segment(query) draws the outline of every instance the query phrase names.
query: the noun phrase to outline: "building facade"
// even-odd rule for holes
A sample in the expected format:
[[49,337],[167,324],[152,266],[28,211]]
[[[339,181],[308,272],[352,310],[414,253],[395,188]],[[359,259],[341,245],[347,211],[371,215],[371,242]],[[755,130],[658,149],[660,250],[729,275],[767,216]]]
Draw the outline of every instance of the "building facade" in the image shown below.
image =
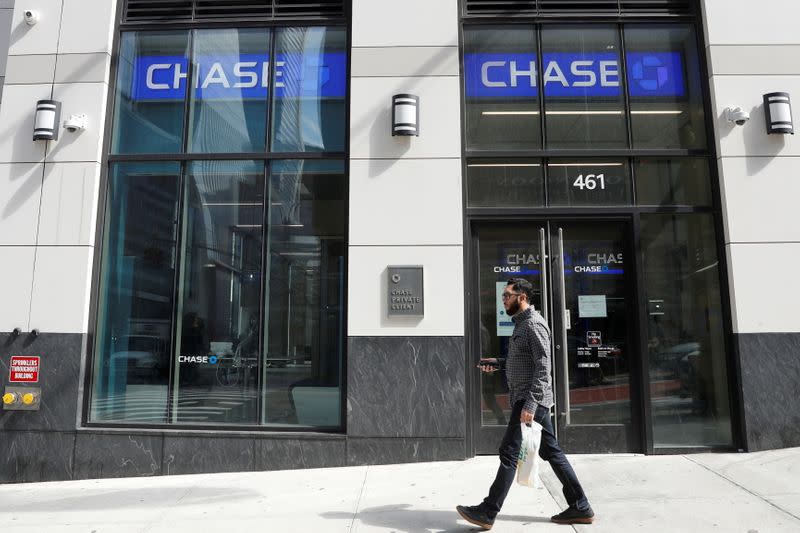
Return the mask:
[[[297,468],[458,459],[495,451],[510,411],[503,374],[482,375],[475,366],[482,357],[503,358],[514,338],[499,294],[510,277],[526,277],[534,286],[533,302],[552,328],[556,431],[569,453],[681,453],[712,450],[759,450],[800,445],[800,411],[790,406],[800,380],[800,321],[793,313],[800,291],[791,281],[793,261],[800,259],[800,227],[793,218],[798,146],[792,134],[767,132],[779,110],[763,95],[800,92],[797,51],[787,0],[769,0],[757,11],[746,1],[572,2],[454,0],[392,4],[367,0],[216,2],[192,0],[0,2],[0,192],[0,282],[5,298],[0,313],[4,394],[0,430],[8,452],[0,463],[0,481],[24,481]],[[31,140],[50,115],[36,112],[41,101],[57,107],[54,140]]]

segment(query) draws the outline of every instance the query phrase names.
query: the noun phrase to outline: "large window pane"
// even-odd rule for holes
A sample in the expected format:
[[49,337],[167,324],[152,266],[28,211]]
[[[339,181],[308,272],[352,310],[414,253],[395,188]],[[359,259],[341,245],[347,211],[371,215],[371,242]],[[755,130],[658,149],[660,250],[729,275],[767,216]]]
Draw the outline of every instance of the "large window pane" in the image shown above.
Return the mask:
[[346,33],[344,29],[334,28],[311,27],[307,28],[291,28],[278,30],[276,38],[276,62],[273,76],[274,90],[273,109],[272,150],[286,152],[325,151],[345,151],[345,99],[347,78],[346,71]]
[[712,215],[643,215],[641,234],[646,296],[648,304],[648,339],[652,404],[653,438],[655,447],[706,446],[732,445],[728,382],[721,301],[720,272],[716,249],[716,239]]
[[191,96],[191,121],[189,143],[189,151],[196,153],[231,152],[264,152],[267,123],[267,99],[269,62],[269,29],[232,29],[198,30],[194,32],[193,57],[196,85]]
[[537,59],[536,32],[533,26],[505,26],[470,28],[464,30],[465,49],[464,68],[466,107],[466,136],[467,148],[473,150],[492,150],[541,149],[541,121],[538,98]]
[[635,160],[634,167],[637,201],[637,205],[660,206],[688,205],[705,206],[712,206],[711,189],[711,181],[708,162],[705,158],[679,158],[667,159],[650,158]]
[[182,151],[182,143],[185,101],[188,71],[188,31],[172,32],[153,32],[123,33],[121,37],[112,140],[112,153],[176,153]]
[[535,207],[544,205],[544,181],[541,160],[494,161],[490,160],[475,160],[467,164],[467,189],[468,207]]
[[178,163],[125,163],[112,166],[109,176],[100,294],[91,415],[92,421],[166,422],[172,329],[173,296],[176,261],[176,227],[180,172]]
[[621,81],[619,33],[614,26],[582,26],[548,26],[541,30],[543,58],[543,77],[545,101],[547,147],[552,148],[590,149],[628,147],[625,120],[624,94]]
[[266,332],[265,405],[265,423],[287,425],[340,427],[341,366],[343,350],[345,223],[346,216],[344,166],[342,162],[292,160],[273,162],[270,174],[270,218],[268,242],[268,284]]
[[175,363],[176,403],[174,422],[257,423],[258,373],[261,332],[261,313],[262,234],[264,211],[264,168],[262,163],[246,161],[204,161],[192,163],[188,168],[184,197],[182,263],[179,290],[177,359]]
[[550,159],[547,166],[547,178],[549,205],[556,206],[580,206],[627,205],[631,204],[631,179],[627,160],[605,159]]
[[706,144],[704,111],[700,70],[700,59],[697,49],[695,33],[690,25],[651,26],[632,25],[625,28],[627,74],[629,85],[632,131],[634,148],[704,148]]

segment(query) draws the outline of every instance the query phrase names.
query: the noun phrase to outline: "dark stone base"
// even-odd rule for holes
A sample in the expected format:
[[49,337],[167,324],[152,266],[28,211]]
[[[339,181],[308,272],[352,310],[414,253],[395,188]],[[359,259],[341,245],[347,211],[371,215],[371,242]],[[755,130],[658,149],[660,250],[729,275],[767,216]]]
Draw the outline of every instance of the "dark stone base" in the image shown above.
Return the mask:
[[742,393],[746,447],[747,451],[756,451],[800,446],[800,410],[796,406],[800,390],[800,333],[766,333],[762,334],[739,334],[735,336],[741,372]]

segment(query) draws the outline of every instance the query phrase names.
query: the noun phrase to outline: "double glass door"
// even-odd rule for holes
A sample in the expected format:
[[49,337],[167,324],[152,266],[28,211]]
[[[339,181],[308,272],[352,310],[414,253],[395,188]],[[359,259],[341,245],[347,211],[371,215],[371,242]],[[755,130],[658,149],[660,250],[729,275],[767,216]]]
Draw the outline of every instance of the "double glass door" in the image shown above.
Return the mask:
[[[635,341],[636,304],[630,226],[626,220],[567,220],[552,219],[509,223],[476,222],[473,227],[478,292],[474,308],[472,353],[484,357],[506,358],[514,326],[502,303],[501,294],[510,278],[523,277],[533,285],[532,305],[546,320],[550,328],[555,400],[555,427],[561,443],[569,453],[641,451],[640,425],[635,417],[639,382],[635,377],[639,363]],[[511,409],[504,370],[490,374],[482,373],[473,365],[469,365],[479,394],[473,395],[473,422],[476,453],[495,453],[506,426]]]

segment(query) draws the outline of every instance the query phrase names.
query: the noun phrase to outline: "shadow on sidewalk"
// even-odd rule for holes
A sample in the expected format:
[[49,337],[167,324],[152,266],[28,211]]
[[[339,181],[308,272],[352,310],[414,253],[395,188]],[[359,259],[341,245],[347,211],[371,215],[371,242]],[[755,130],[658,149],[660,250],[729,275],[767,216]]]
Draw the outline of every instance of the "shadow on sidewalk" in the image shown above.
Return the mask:
[[[366,508],[358,512],[356,519],[365,525],[392,529],[397,532],[412,533],[454,533],[481,529],[464,521],[455,510],[455,506],[450,510],[437,510],[411,509],[411,504],[395,504],[376,507]],[[537,523],[550,523],[549,517],[541,517],[514,515],[506,515],[501,513],[498,518],[498,522],[503,521],[521,522],[525,525]],[[341,519],[352,518],[351,513],[336,512],[320,513],[323,518],[332,519]]]

